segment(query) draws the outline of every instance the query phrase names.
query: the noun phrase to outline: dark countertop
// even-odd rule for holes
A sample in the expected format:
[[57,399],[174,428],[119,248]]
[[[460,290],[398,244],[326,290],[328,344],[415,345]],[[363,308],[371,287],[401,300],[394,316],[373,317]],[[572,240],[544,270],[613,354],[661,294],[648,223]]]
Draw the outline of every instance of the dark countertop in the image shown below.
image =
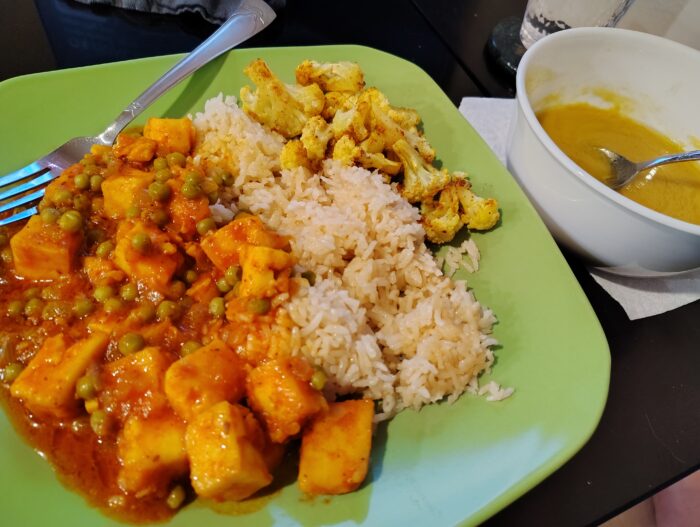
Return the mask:
[[[563,252],[600,320],[610,344],[612,359],[611,383],[608,403],[598,429],[579,453],[545,481],[488,521],[486,525],[586,525],[599,523],[700,466],[700,358],[696,344],[700,339],[700,301],[655,317],[630,322],[619,305],[593,281],[578,257]],[[396,0],[382,1],[357,0],[341,8],[319,0],[289,0],[274,25],[246,43],[244,47],[355,43],[374,47],[408,59],[426,70],[457,106],[463,96],[513,97],[513,81],[489,60],[484,47],[493,26],[506,15],[522,16],[526,0]],[[107,7],[89,7],[67,0],[40,0],[20,2],[0,0],[0,47],[0,80],[23,74],[149,56],[189,51],[217,28],[195,14],[175,16],[141,14]]]

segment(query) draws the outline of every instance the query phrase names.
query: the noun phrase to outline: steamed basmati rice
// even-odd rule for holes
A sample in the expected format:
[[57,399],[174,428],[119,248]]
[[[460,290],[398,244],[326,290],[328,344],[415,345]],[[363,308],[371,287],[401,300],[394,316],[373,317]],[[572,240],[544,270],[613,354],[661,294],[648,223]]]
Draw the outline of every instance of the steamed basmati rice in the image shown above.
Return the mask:
[[[381,401],[380,420],[406,408],[418,409],[423,405],[445,399],[452,402],[466,390],[478,391],[477,376],[493,363],[491,330],[495,319],[490,310],[480,305],[464,284],[444,275],[424,242],[425,236],[417,209],[409,204],[377,173],[325,160],[321,174],[310,175],[302,168],[280,171],[279,155],[285,140],[248,117],[237,105],[235,98],[219,96],[207,102],[204,111],[193,118],[198,134],[198,155],[223,163],[236,176],[230,205],[256,213],[270,228],[289,236],[299,269],[312,271],[318,276],[313,286],[305,284],[286,306],[294,325],[291,353],[300,354],[325,371],[329,380],[325,389],[330,396],[356,392]],[[478,266],[478,250],[470,239],[454,253],[448,252],[448,275],[452,274],[464,252],[469,253],[472,270]],[[484,387],[493,400],[509,395],[494,383]],[[226,214],[217,208],[215,217],[225,221]]]

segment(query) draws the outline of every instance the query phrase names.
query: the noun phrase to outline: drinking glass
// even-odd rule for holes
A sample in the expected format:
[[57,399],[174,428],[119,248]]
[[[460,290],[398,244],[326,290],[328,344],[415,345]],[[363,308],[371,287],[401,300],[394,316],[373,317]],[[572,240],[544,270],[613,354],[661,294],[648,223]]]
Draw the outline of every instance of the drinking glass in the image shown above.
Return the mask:
[[496,62],[509,73],[515,74],[520,59],[528,47],[544,36],[562,30],[574,27],[616,26],[635,0],[528,0],[523,18],[510,17],[498,22],[491,34],[488,44],[488,52]]
[[525,48],[529,48],[534,42],[547,35],[567,28],[597,26],[614,28],[635,0],[528,0],[527,6],[520,30],[520,39]]

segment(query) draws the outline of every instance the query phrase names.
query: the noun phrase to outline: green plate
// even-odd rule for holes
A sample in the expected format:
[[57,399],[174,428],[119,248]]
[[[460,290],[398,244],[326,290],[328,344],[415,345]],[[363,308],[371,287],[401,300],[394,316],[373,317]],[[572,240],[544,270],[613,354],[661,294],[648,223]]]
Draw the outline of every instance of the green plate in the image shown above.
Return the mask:
[[[578,451],[594,431],[605,405],[609,380],[609,349],[597,318],[553,240],[512,177],[431,78],[414,64],[379,51],[355,45],[235,50],[201,70],[165,96],[147,114],[177,117],[202,109],[205,100],[221,92],[234,95],[247,80],[241,70],[253,59],[262,56],[283,79],[292,83],[294,67],[306,57],[324,61],[351,60],[361,63],[368,84],[381,88],[395,105],[415,107],[423,117],[425,132],[446,168],[469,171],[478,194],[497,197],[502,209],[502,225],[490,233],[474,235],[482,253],[481,271],[467,278],[478,299],[493,309],[499,320],[494,332],[500,343],[492,378],[516,391],[511,398],[494,404],[467,394],[452,405],[441,404],[402,413],[377,432],[369,477],[359,491],[329,499],[303,500],[295,483],[289,483],[251,513],[230,515],[215,512],[196,502],[179,512],[170,523],[175,526],[304,525],[446,526],[479,524],[543,480]],[[0,82],[0,174],[21,167],[71,137],[98,133],[138,94],[179,58],[168,56],[31,75]],[[17,436],[4,416],[0,416],[0,506],[4,525],[100,526],[118,524],[87,505],[81,496],[62,487],[49,465]]]

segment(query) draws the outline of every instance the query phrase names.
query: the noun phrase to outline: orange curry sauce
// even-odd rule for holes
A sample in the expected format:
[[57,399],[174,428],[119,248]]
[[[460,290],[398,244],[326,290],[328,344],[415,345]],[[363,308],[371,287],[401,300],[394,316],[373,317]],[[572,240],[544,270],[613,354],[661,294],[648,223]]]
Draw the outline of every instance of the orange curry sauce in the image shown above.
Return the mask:
[[[52,463],[61,479],[109,514],[130,521],[162,521],[195,495],[219,501],[244,499],[269,484],[288,442],[298,436],[305,424],[330,408],[321,392],[324,375],[302,359],[289,357],[292,323],[282,306],[305,278],[292,276],[295,263],[288,239],[268,230],[257,217],[243,212],[230,222],[213,220],[209,206],[230,192],[233,176],[220,166],[193,163],[194,130],[189,119],[151,119],[143,130],[122,134],[113,148],[98,147],[50,184],[37,214],[26,223],[0,231],[0,391],[6,409],[17,430]],[[373,408],[371,401],[351,401],[361,415],[369,449]],[[364,452],[358,482],[344,482],[343,492],[356,488],[365,476],[368,452]],[[334,492],[310,482],[306,489]],[[226,458],[234,450],[238,458]]]

